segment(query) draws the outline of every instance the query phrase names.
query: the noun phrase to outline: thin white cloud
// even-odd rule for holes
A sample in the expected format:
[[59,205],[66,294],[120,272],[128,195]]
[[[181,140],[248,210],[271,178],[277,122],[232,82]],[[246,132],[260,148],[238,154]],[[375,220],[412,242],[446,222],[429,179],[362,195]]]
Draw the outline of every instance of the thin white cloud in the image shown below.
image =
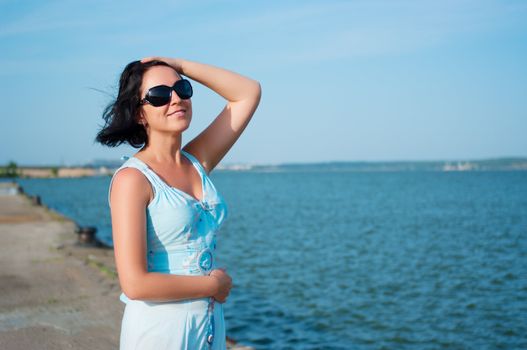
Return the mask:
[[[437,46],[465,35],[489,31],[497,26],[506,25],[525,19],[527,11],[527,2],[506,2],[487,0],[474,1],[341,1],[313,2],[305,4],[273,3],[265,6],[258,4],[256,9],[247,7],[234,12],[232,17],[216,15],[206,7],[214,3],[194,5],[188,2],[169,2],[159,5],[167,11],[145,14],[139,7],[141,2],[128,3],[124,11],[122,3],[107,2],[56,1],[5,24],[0,26],[0,39],[31,33],[51,32],[50,39],[57,32],[85,33],[87,42],[99,41],[102,50],[112,51],[113,47],[144,48],[145,52],[151,50],[177,50],[177,46],[182,45],[186,52],[204,50],[222,55],[240,56],[245,60],[254,60],[279,63],[320,62],[357,57],[381,56],[405,53]],[[17,59],[7,65],[18,67]],[[235,6],[235,2],[227,2],[226,6]],[[173,16],[178,24],[174,26]],[[19,53],[25,54],[23,47]]]
[[[526,26],[527,3],[504,3],[492,1],[402,2],[383,2],[338,3],[333,9],[330,5],[325,10],[326,18],[306,12],[304,20],[312,23],[319,30],[311,30],[309,42],[302,38],[289,38],[286,30],[283,37],[276,37],[275,45],[281,49],[267,52],[266,58],[275,61],[295,63],[302,62],[316,62],[357,57],[379,56],[405,53],[440,45],[463,36],[488,32],[500,27],[509,25]],[[283,28],[287,27],[294,29],[303,25],[302,23],[282,23]],[[274,22],[276,32],[281,29],[279,22]]]

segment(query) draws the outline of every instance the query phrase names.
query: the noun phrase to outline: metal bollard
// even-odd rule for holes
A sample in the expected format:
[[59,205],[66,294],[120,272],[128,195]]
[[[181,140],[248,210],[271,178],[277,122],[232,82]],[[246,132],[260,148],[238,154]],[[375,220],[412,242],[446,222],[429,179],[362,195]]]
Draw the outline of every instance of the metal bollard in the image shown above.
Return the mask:
[[77,227],[76,232],[78,235],[78,239],[79,243],[84,244],[94,244],[95,240],[95,234],[97,230],[96,227],[88,226],[86,227]]
[[41,204],[41,199],[39,195],[35,195],[30,197],[33,204],[34,205],[41,206],[42,202]]

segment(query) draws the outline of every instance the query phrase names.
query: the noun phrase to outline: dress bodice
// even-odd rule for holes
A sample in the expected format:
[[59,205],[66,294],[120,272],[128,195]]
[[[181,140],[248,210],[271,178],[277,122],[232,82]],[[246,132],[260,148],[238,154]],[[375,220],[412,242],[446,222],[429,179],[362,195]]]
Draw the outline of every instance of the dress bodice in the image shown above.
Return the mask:
[[[122,169],[129,167],[137,168],[148,180],[151,184],[154,196],[146,208],[147,271],[154,272],[187,275],[206,275],[216,267],[214,255],[216,247],[216,239],[217,233],[227,216],[228,211],[226,203],[197,159],[188,152],[181,150],[182,154],[190,160],[200,175],[202,187],[202,200],[198,200],[187,193],[169,185],[158,176],[146,163],[135,157],[129,157],[115,172],[109,186],[108,200],[110,204],[110,192],[115,174]],[[125,303],[129,300],[123,292],[120,299]]]

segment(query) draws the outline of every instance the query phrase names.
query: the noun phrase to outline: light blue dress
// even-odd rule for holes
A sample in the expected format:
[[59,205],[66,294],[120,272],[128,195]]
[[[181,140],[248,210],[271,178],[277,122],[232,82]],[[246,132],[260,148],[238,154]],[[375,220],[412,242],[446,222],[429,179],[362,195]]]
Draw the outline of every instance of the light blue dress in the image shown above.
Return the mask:
[[[154,194],[153,199],[146,208],[147,270],[151,272],[184,275],[208,275],[212,269],[217,269],[215,255],[217,233],[227,216],[227,206],[198,160],[189,153],[181,150],[182,154],[188,158],[200,174],[204,199],[199,201],[187,193],[169,185],[158,176],[147,164],[135,157],[129,157],[115,173],[110,183],[108,199],[115,174],[122,169],[132,167],[141,171],[151,184]],[[207,349],[226,349],[226,338],[223,305],[212,298],[189,299],[181,301],[158,302],[137,300],[131,300],[123,292],[120,298],[126,305],[122,321],[120,343],[120,350]]]

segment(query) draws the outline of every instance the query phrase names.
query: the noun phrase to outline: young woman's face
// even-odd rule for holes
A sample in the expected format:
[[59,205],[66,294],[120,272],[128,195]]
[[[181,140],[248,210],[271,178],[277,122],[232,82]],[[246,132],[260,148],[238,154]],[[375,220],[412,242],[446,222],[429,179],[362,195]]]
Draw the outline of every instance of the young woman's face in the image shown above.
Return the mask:
[[[157,107],[147,104],[142,105],[140,115],[140,122],[146,125],[147,132],[150,131],[182,132],[189,127],[192,117],[192,106],[191,99],[183,100],[179,97],[175,91],[172,91],[171,100],[168,104]],[[163,66],[153,66],[144,73],[142,83],[140,90],[140,98],[143,99],[150,88],[160,85],[173,86],[176,81],[181,79],[175,70],[169,67]]]

